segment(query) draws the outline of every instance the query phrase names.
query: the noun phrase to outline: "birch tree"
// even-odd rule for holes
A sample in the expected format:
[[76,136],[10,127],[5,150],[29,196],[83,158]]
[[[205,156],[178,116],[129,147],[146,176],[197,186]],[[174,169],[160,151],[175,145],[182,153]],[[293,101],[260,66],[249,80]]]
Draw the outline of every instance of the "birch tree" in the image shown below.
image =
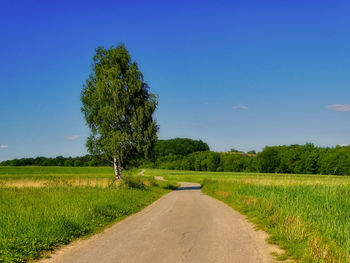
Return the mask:
[[92,72],[83,87],[81,95],[82,109],[87,125],[91,128],[91,133],[87,140],[86,146],[91,154],[101,156],[113,165],[115,178],[119,180],[122,178],[122,169],[128,162],[137,157],[143,156],[147,156],[157,138],[157,133],[158,127],[153,117],[153,114],[157,106],[157,96],[149,92],[149,86],[145,82],[136,62],[132,60],[127,50],[123,44],[118,46],[107,49],[98,46],[93,57]]

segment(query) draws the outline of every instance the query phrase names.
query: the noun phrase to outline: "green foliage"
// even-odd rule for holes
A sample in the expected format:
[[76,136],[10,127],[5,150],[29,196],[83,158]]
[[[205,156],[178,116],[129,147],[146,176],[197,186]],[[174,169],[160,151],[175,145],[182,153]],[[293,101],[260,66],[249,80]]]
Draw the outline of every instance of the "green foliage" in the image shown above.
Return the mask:
[[[180,170],[205,171],[246,172],[279,173],[306,174],[350,175],[350,146],[338,146],[334,148],[327,148],[317,147],[312,144],[283,146],[268,146],[256,155],[251,151],[246,154],[240,152],[218,153],[202,150],[207,148],[206,144],[199,141],[194,141],[187,139],[171,139],[157,142],[155,152],[157,157],[152,161],[143,159],[138,163],[131,163],[132,165],[153,168],[158,168]],[[27,165],[55,165],[74,166],[76,160],[81,160],[81,166],[95,166],[108,165],[99,158],[87,155],[88,156],[71,158],[57,157],[52,159],[43,157],[14,160],[2,162],[0,165],[18,166]]]
[[281,173],[286,173],[323,174],[346,175],[350,175],[350,147],[342,147],[338,146],[334,148],[326,148],[316,147],[312,144],[309,143],[305,145],[277,146],[271,147],[265,147],[264,150],[257,155],[258,166],[258,170],[262,172]]
[[59,156],[55,158],[39,157],[33,158],[29,158],[15,159],[1,162],[0,165],[3,166],[105,166],[109,164],[99,156],[86,155],[79,157],[65,157]]
[[280,157],[276,147],[265,147],[265,148],[262,152],[258,154],[257,158],[258,168],[259,171],[268,173],[272,173],[276,172],[280,162]]
[[230,152],[234,152],[237,153],[242,152],[236,149],[232,148],[231,147]]
[[128,176],[124,176],[123,181],[123,185],[129,188],[139,189],[143,190],[146,189],[146,185],[143,178],[140,177],[142,176],[132,175],[126,175]]
[[320,174],[343,175],[350,175],[350,146],[330,148],[315,147],[313,144],[308,143],[304,145],[276,146],[268,146],[256,155],[251,152],[247,154],[235,151],[227,153],[218,153],[207,151],[195,152],[187,155],[171,154],[157,158],[153,163],[143,163],[144,167],[180,170],[209,171],[244,172],[279,173],[304,174]]
[[256,152],[255,150],[250,150],[252,151],[248,151],[247,154],[254,154],[255,156]]
[[96,155],[104,157],[104,159],[114,163],[116,175],[121,172],[121,166],[126,164],[136,157],[142,155],[147,156],[157,138],[156,132],[158,128],[153,118],[153,114],[157,106],[157,99],[156,95],[149,93],[149,86],[143,81],[143,76],[138,67],[136,62],[132,61],[130,56],[124,45],[120,45],[106,50],[102,47],[98,47],[93,58],[92,73],[86,82],[82,91],[81,100],[83,105],[82,109],[87,123],[91,130],[91,134],[88,139],[86,144],[90,153]]
[[195,140],[184,138],[174,138],[176,139],[163,140],[159,140],[155,143],[154,150],[154,154],[156,158],[157,158],[170,155],[170,154],[175,155],[187,155],[194,152],[203,151],[207,151],[209,150],[209,146],[207,144],[200,140]]
[[172,154],[158,158],[154,163],[149,163],[145,165],[145,167],[158,168],[180,170],[208,171],[256,171],[256,158],[242,153],[237,154],[225,153],[220,153],[209,151],[203,151],[201,152],[195,152],[190,154],[186,156],[176,155]]

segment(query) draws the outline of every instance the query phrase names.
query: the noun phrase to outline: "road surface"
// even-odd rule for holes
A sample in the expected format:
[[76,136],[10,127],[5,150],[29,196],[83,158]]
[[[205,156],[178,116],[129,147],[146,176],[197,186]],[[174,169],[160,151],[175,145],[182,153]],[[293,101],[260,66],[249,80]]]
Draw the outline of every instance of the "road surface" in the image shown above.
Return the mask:
[[164,262],[168,263],[177,262],[201,263],[208,262],[240,262],[244,263],[255,262],[274,262],[270,252],[278,250],[265,242],[266,234],[261,231],[255,231],[252,225],[246,221],[244,217],[225,204],[202,193],[198,184],[190,183],[182,183],[181,188],[166,195],[140,212],[127,218],[101,233],[85,240],[76,241],[52,254],[52,258],[42,260],[42,262],[83,263],[96,262],[103,263],[112,262],[153,263]]

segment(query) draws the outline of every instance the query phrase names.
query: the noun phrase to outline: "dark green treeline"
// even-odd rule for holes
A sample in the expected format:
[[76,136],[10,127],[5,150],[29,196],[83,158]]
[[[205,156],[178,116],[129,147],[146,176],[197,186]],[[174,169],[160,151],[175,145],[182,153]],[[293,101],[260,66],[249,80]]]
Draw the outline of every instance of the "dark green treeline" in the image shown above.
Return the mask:
[[[310,143],[303,145],[277,146],[267,146],[262,151],[257,154],[251,154],[235,151],[225,153],[221,153],[210,151],[208,145],[201,141],[187,139],[177,138],[169,140],[159,140],[155,145],[150,159],[146,160],[139,160],[131,164],[133,166],[152,168],[174,169],[179,170],[210,171],[245,172],[280,173],[307,174],[350,175],[350,146],[339,146],[331,148],[321,147],[317,147]],[[2,162],[0,165],[20,166],[25,165],[50,166],[106,166],[110,164],[98,157],[86,155],[82,157],[70,157],[66,158],[61,156],[54,158],[47,158],[43,157],[16,159]]]
[[310,143],[303,145],[277,146],[267,146],[262,151],[255,155],[238,152],[221,153],[210,151],[205,151],[192,153],[185,156],[179,155],[171,154],[157,158],[154,162],[143,163],[145,167],[153,168],[176,169],[184,170],[207,171],[245,172],[280,173],[305,174],[319,174],[342,175],[350,175],[350,146],[343,147],[339,146],[332,148],[317,147]]

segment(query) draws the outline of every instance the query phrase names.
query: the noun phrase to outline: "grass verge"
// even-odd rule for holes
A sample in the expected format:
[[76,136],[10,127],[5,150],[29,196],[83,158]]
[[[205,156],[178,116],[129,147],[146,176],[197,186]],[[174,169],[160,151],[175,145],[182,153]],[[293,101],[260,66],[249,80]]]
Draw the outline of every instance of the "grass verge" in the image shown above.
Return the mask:
[[187,174],[183,171],[171,171],[172,175],[167,175],[167,170],[147,170],[148,174],[159,175],[163,174],[165,178],[174,180],[198,182],[203,185],[202,190],[205,194],[209,195],[226,203],[246,216],[260,228],[270,234],[269,242],[276,244],[285,250],[286,254],[279,257],[279,259],[293,258],[300,262],[350,262],[350,191],[349,178],[338,177],[331,183],[333,177],[325,176],[301,176],[262,174],[236,174],[227,174],[215,173],[211,174],[198,172]]
[[155,183],[150,179],[145,178],[142,182],[144,187],[136,187],[125,185],[115,188],[61,186],[55,187],[0,188],[0,262],[23,262],[40,257],[43,251],[52,250],[59,245],[66,244],[79,237],[88,235],[96,232],[111,224],[141,210],[169,191],[174,185],[168,182]]

